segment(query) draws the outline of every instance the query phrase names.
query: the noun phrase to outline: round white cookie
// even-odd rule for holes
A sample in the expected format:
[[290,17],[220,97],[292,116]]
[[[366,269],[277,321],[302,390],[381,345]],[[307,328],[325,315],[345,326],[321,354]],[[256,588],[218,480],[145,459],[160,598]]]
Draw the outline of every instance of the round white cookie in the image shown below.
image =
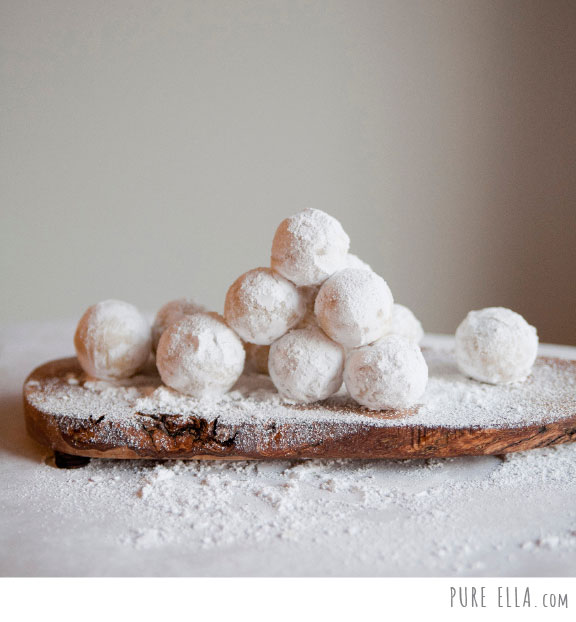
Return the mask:
[[272,242],[271,267],[298,286],[310,286],[319,285],[335,272],[345,267],[350,240],[339,221],[321,210],[313,209],[306,209],[286,219],[279,226]]
[[348,268],[338,272],[328,279],[321,287],[315,301],[315,313],[319,324],[329,337],[348,348],[352,348],[371,343],[382,337],[386,330],[392,314],[393,296],[387,284],[380,276],[369,270]]
[[346,267],[350,268],[354,268],[368,270],[372,270],[371,266],[365,262],[356,255],[352,253],[348,253],[346,260]]
[[525,380],[530,373],[537,355],[538,339],[536,329],[527,323],[521,315],[509,309],[501,307],[492,307],[470,312],[456,330],[455,349],[458,366],[462,373],[478,381],[494,384],[505,384]]
[[419,344],[424,335],[424,331],[420,322],[409,308],[399,304],[395,303],[392,308],[392,314],[386,330],[386,335],[393,334],[403,336]]
[[344,375],[344,380],[349,393],[358,403],[372,410],[402,409],[412,406],[424,393],[428,378],[428,368],[421,351],[417,344],[407,338],[395,335],[389,335],[376,343],[350,351],[346,360]]
[[163,382],[172,389],[199,399],[217,397],[230,389],[242,373],[245,360],[245,353],[241,340],[225,323],[221,317],[214,313],[197,313],[186,317],[170,325],[161,336],[156,355],[156,363]]
[[168,326],[186,316],[196,313],[207,311],[204,307],[189,299],[183,298],[171,301],[162,306],[158,311],[152,326],[152,347],[155,352],[161,335]]
[[151,333],[149,323],[133,304],[117,300],[106,300],[91,306],[80,319],[74,338],[74,343],[78,359],[83,370],[92,377],[103,379],[117,379],[130,377],[147,362],[151,351]]
[[311,327],[291,331],[272,344],[269,355],[268,364],[271,379],[281,395],[291,401],[307,403],[324,399],[335,393],[342,385],[344,362],[344,352],[341,346],[328,338],[319,328]]
[[224,316],[228,325],[236,331],[244,341],[260,345],[269,345],[296,325],[305,314],[305,302],[294,284],[269,268],[256,268],[240,276],[228,290],[225,301]]

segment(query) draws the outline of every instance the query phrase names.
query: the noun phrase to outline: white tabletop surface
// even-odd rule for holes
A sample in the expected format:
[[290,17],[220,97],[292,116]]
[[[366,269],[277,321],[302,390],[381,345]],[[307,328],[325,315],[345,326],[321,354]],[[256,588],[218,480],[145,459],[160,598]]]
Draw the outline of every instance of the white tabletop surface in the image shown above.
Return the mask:
[[[4,326],[0,336],[0,576],[202,575],[381,576],[576,575],[576,444],[509,455],[504,459],[492,456],[422,461],[319,461],[252,463],[149,462],[94,460],[82,470],[59,470],[52,466],[51,453],[26,437],[20,395],[25,376],[42,361],[72,354],[73,321]],[[576,359],[576,348],[542,345],[543,354]],[[449,343],[449,337],[428,336],[428,343]]]

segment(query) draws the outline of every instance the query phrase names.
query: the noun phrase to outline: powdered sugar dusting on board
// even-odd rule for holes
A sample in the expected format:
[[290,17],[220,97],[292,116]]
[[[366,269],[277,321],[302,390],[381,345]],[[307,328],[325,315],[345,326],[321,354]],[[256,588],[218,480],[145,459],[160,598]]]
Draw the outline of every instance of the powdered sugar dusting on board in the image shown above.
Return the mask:
[[550,359],[538,359],[531,375],[524,383],[497,386],[479,383],[464,377],[457,370],[451,350],[427,349],[425,353],[430,373],[428,386],[419,406],[409,411],[376,413],[360,408],[345,392],[313,405],[295,405],[283,402],[267,375],[244,375],[227,395],[215,400],[197,400],[178,393],[162,385],[158,376],[151,374],[116,383],[87,381],[81,374],[65,374],[71,363],[62,363],[61,375],[38,382],[30,380],[25,388],[27,398],[36,408],[53,415],[84,419],[93,419],[103,416],[109,420],[121,422],[126,426],[139,422],[139,415],[196,415],[211,421],[218,417],[221,424],[237,425],[245,422],[319,424],[334,423],[343,425],[394,426],[402,425],[451,428],[510,427],[554,420],[576,414],[576,375],[571,364]]

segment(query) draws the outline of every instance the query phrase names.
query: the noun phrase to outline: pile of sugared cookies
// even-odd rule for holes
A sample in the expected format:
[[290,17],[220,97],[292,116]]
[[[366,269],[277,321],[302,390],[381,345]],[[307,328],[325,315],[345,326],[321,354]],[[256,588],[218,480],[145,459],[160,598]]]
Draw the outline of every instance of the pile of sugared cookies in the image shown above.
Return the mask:
[[[187,300],[173,300],[160,309],[152,327],[132,304],[108,299],[89,308],[80,320],[74,339],[80,365],[89,376],[110,380],[131,377],[148,362],[153,351],[161,380],[172,389],[199,399],[216,397],[230,390],[244,370],[269,374],[279,393],[288,401],[308,403],[324,399],[338,391],[344,381],[347,391],[360,405],[376,410],[407,408],[423,396],[428,378],[428,368],[418,344],[423,336],[422,325],[408,308],[394,303],[388,284],[359,258],[349,253],[350,239],[336,219],[320,210],[307,209],[281,222],[272,241],[271,267],[253,269],[240,276],[227,291],[223,317]],[[538,340],[536,330],[519,315],[505,308],[493,307],[469,313],[456,332],[456,358],[461,372],[477,380],[496,384],[522,381],[529,375],[536,356]]]

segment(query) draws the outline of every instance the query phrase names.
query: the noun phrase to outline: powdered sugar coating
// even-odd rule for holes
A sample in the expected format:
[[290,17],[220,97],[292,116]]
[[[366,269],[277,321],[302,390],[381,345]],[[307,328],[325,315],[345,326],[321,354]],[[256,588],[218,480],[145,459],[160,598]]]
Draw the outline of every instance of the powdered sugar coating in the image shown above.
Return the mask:
[[74,338],[74,343],[79,362],[86,373],[96,378],[107,379],[126,378],[131,376],[146,363],[150,355],[151,347],[151,336],[149,324],[135,306],[119,300],[106,300],[91,306],[80,319]]
[[157,349],[159,340],[165,329],[175,322],[186,316],[196,313],[207,311],[204,307],[189,299],[185,298],[169,301],[159,309],[156,315],[152,328],[152,345],[154,352]]
[[393,299],[392,294],[386,282],[374,272],[360,269],[347,268],[336,273],[323,284],[317,296],[315,304],[315,313],[319,324],[329,337],[348,348],[353,348],[371,343],[382,337],[387,329],[392,313]]
[[302,286],[319,285],[335,272],[345,267],[350,240],[338,220],[320,210],[308,208],[286,219],[279,226],[272,242],[271,263],[272,268],[297,285]]
[[279,393],[285,398],[294,402],[309,403],[324,399],[334,394],[342,385],[344,362],[344,352],[342,347],[330,339],[318,328],[312,327],[291,331],[272,344],[268,361],[270,376]]
[[492,307],[470,312],[456,330],[455,350],[458,367],[462,373],[476,380],[493,384],[505,384],[525,380],[531,372],[537,354],[538,340],[536,329],[527,323],[521,315],[503,307]]
[[395,303],[392,308],[392,312],[390,320],[388,324],[386,335],[393,334],[403,336],[417,343],[421,341],[424,336],[424,331],[422,325],[411,310],[403,305]]
[[396,335],[391,335],[382,339],[376,344],[352,350],[347,356],[344,375],[346,386],[352,397],[360,404],[372,410],[402,409],[412,406],[424,393],[428,379],[428,367],[420,349],[412,340]]
[[225,302],[224,315],[226,322],[247,342],[262,345],[268,345],[294,327],[301,319],[305,312],[305,303],[297,289],[292,283],[276,272],[268,268],[257,268],[244,273],[232,284],[227,293]]
[[348,253],[346,260],[346,267],[351,268],[367,270],[372,270],[371,266],[365,262],[356,255],[352,253]]
[[168,327],[160,338],[156,358],[157,367],[163,382],[175,390],[199,399],[209,398],[223,394],[231,388],[243,371],[245,354],[241,340],[225,323],[221,317],[214,313],[198,313],[186,317]]

